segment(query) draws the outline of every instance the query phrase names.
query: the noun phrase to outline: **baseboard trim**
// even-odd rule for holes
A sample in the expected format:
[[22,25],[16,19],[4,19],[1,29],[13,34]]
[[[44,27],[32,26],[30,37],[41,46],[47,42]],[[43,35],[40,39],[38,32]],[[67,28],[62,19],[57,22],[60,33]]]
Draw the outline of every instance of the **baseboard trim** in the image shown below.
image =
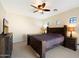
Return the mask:
[[78,43],[77,45],[79,45]]
[[79,44],[77,44],[77,48],[79,51]]

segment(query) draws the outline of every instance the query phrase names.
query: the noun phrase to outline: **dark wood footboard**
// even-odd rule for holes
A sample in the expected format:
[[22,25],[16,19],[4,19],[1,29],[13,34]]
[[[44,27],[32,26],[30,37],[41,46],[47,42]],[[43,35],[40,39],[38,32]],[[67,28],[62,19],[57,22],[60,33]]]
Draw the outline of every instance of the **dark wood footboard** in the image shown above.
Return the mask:
[[44,58],[45,56],[46,51],[46,47],[45,44],[46,46],[45,41],[40,41],[36,39],[29,35],[28,36],[28,40],[27,38],[28,43],[27,44],[31,46],[35,52],[39,54],[40,56],[40,58]]

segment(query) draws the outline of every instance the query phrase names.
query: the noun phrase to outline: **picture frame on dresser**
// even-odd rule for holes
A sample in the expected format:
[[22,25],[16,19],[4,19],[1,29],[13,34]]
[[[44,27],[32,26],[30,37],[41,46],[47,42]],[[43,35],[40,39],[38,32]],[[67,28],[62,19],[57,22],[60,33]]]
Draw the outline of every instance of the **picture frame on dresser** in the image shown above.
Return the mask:
[[7,34],[9,29],[8,26],[8,22],[5,17],[4,19],[3,17],[3,30],[2,34]]

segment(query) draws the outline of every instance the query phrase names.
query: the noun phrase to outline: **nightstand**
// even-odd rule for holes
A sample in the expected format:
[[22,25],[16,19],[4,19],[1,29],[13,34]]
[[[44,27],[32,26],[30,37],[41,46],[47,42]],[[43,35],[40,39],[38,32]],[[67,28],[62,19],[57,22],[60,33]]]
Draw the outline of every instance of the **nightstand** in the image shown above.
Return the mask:
[[77,38],[73,37],[66,37],[64,41],[64,46],[75,51],[76,51],[77,47],[76,43],[77,45]]

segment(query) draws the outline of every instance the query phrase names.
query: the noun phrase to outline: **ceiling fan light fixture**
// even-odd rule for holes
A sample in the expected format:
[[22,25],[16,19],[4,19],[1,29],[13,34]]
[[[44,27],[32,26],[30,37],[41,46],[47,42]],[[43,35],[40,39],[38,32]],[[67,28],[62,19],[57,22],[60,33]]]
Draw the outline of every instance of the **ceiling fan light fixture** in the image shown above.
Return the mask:
[[38,12],[43,12],[43,10],[38,10]]

